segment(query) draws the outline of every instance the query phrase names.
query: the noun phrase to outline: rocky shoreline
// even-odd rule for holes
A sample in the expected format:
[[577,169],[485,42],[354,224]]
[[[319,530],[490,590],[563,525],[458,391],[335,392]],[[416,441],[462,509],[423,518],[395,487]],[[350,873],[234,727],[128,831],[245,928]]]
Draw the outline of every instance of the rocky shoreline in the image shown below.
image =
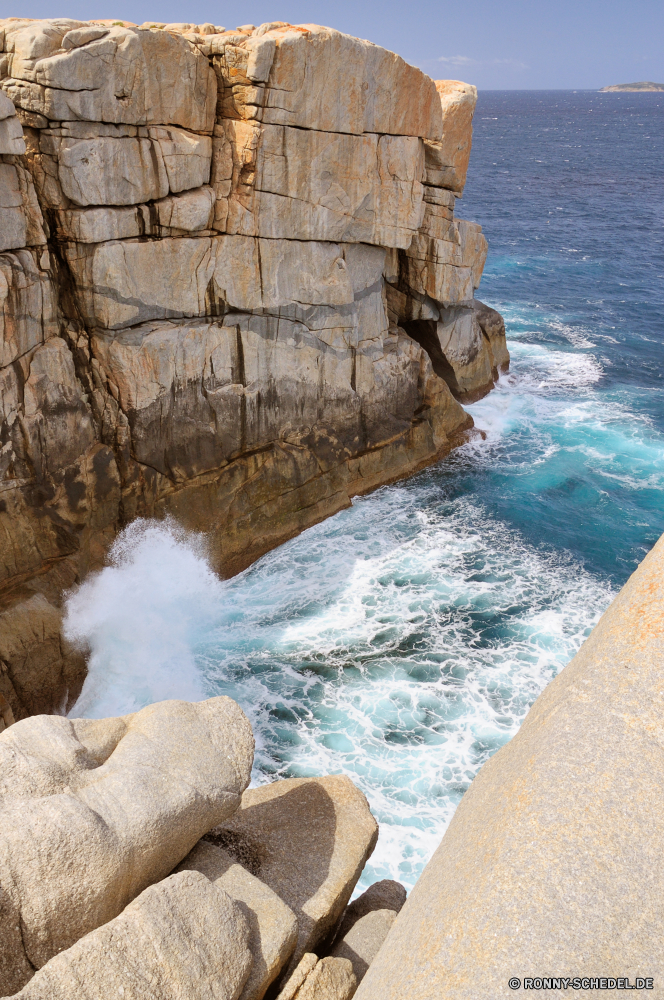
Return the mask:
[[134,518],[171,516],[210,537],[215,569],[232,574],[262,553],[350,503],[350,498],[438,460],[473,430],[462,404],[486,394],[509,363],[501,317],[475,299],[487,250],[479,226],[456,217],[470,155],[475,89],[457,81],[435,81],[381,48],[317,25],[165,25],[8,18],[0,22],[0,486],[0,995],[25,1000],[439,1000],[497,1000],[525,987],[584,998],[603,988],[658,988],[663,975],[661,850],[664,537],[644,560],[573,660],[537,699],[517,735],[490,759],[466,792],[438,849],[412,892],[386,879],[349,902],[378,838],[378,826],[361,791],[344,775],[284,779],[250,789],[255,740],[243,710],[230,698],[159,702],[125,717],[94,720],[64,717],[86,674],[83,658],[62,642],[59,606],[62,592],[101,565],[117,532]]
[[156,25],[7,18],[0,22],[0,308],[3,327],[0,366],[0,691],[3,720],[68,709],[86,676],[84,660],[61,640],[59,607],[62,593],[101,565],[116,533],[135,518],[173,516],[187,528],[207,533],[215,570],[232,575],[270,549],[350,504],[351,497],[413,473],[466,439],[473,422],[461,405],[486,393],[509,363],[502,319],[474,298],[488,249],[480,227],[454,215],[466,179],[476,89],[455,81],[434,81],[390,52],[324,27],[277,22],[228,30],[212,25]]
[[664,782],[659,693],[664,639],[664,537],[618,595],[578,654],[536,701],[517,735],[484,766],[458,807],[449,829],[408,899],[400,883],[384,880],[348,902],[376,842],[379,829],[361,792],[344,775],[280,780],[248,790],[254,747],[249,723],[237,703],[223,696],[198,703],[164,701],[122,718],[93,720],[38,716],[15,723],[0,735],[0,994],[25,1000],[96,1000],[117,995],[129,1000],[426,1000],[459,996],[473,1000],[513,996],[515,988],[546,988],[552,996],[594,997],[596,988],[652,988],[664,974],[664,947],[661,943],[661,792]]

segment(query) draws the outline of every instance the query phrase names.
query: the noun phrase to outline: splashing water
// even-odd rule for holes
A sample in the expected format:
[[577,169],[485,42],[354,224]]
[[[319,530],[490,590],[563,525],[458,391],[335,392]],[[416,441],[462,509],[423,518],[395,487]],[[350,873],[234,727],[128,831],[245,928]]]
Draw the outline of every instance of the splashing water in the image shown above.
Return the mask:
[[73,644],[89,648],[88,673],[81,696],[72,712],[75,716],[103,717],[129,713],[155,701],[171,698],[199,700],[205,697],[203,681],[193,653],[193,645],[199,629],[212,619],[220,597],[221,584],[206,564],[202,539],[187,534],[173,522],[161,524],[139,520],[124,530],[111,548],[108,567],[89,578],[83,586],[67,596],[64,634]]
[[576,649],[609,600],[611,592],[568,557],[532,549],[466,498],[441,502],[434,474],[403,486],[384,489],[272,553],[237,578],[221,583],[210,571],[198,541],[177,531],[174,525],[133,524],[114,547],[112,563],[68,600],[67,633],[91,643],[90,672],[74,714],[101,716],[128,712],[159,698],[227,694],[239,701],[251,720],[257,740],[254,781],[345,771],[364,791],[382,827],[379,845],[363,877],[367,883],[389,875],[411,884],[431,854],[465,789],[483,762],[515,732],[533,699]]
[[[491,250],[482,296],[505,313],[512,367],[490,396],[469,408],[487,437],[465,446],[437,466],[404,483],[382,489],[267,555],[233,580],[219,581],[206,561],[204,540],[186,534],[173,523],[137,522],[116,541],[109,566],[68,597],[67,633],[90,650],[90,672],[74,714],[100,716],[129,712],[161,698],[227,694],[237,699],[251,719],[257,741],[254,781],[345,771],[364,790],[381,827],[379,844],[363,876],[364,884],[389,875],[411,886],[440,839],[465,789],[486,759],[514,735],[535,698],[579,647],[615,593],[664,528],[664,416],[661,361],[662,317],[652,292],[664,272],[661,249],[664,202],[658,176],[664,142],[653,95],[481,95],[477,124],[464,214],[484,223]],[[660,143],[640,175],[633,166],[642,112],[658,118],[647,131]],[[622,224],[615,211],[616,183],[609,170],[631,182],[621,193]]]

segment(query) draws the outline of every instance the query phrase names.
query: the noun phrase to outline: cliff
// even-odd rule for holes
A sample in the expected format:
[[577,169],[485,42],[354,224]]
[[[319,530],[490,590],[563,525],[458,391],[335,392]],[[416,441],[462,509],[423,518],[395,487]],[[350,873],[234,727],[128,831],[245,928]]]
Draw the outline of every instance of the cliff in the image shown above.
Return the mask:
[[210,25],[150,25],[10,18],[0,22],[0,409],[0,691],[6,719],[68,705],[82,683],[84,663],[61,643],[57,605],[63,591],[100,565],[117,530],[134,518],[173,515],[188,528],[207,532],[218,571],[230,575],[296,533],[348,505],[352,496],[403,476],[445,455],[473,425],[460,403],[486,393],[509,361],[499,315],[474,301],[488,248],[478,225],[457,219],[453,210],[465,184],[476,91],[456,80],[436,83],[392,53],[325,27],[276,22],[229,31]]

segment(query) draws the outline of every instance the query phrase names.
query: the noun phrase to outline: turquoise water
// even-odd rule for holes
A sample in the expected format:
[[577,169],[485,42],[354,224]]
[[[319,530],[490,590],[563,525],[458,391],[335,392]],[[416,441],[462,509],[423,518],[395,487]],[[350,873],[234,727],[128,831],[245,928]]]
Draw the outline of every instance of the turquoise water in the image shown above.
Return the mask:
[[381,825],[379,844],[362,881],[391,875],[412,886],[480,765],[514,734],[535,697],[573,655],[614,594],[664,529],[664,407],[662,403],[663,275],[662,94],[491,93],[480,94],[469,183],[458,215],[482,221],[491,249],[480,297],[504,312],[513,366],[492,394],[468,409],[487,436],[405,483],[382,489],[273,552],[231,581],[219,581],[206,566],[204,540],[185,536],[176,525],[133,524],[116,545],[113,563],[68,600],[68,629],[90,649],[90,673],[75,714],[114,715],[166,697],[199,698],[223,692],[237,698],[249,715],[258,741],[254,780],[345,771],[363,788]]

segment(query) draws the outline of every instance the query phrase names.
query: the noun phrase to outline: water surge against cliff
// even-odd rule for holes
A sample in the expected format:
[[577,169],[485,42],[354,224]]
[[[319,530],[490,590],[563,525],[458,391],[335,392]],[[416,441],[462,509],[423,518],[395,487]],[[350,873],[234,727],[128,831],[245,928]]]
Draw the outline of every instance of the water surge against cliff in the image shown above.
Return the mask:
[[[367,881],[389,874],[411,885],[436,844],[469,782],[487,757],[514,734],[534,698],[577,649],[615,592],[660,532],[664,491],[664,439],[659,368],[655,362],[661,339],[661,195],[648,177],[647,141],[658,156],[663,144],[658,95],[626,95],[618,112],[596,95],[482,95],[476,117],[475,148],[464,210],[484,223],[492,251],[480,294],[506,314],[513,368],[491,395],[469,408],[487,439],[470,443],[439,465],[407,482],[383,489],[271,553],[233,580],[221,582],[207,568],[203,543],[170,527],[134,524],[117,545],[115,562],[70,598],[68,628],[91,647],[90,674],[75,714],[105,715],[126,712],[159,698],[231,694],[249,714],[258,742],[254,779],[345,771],[363,788],[382,827],[379,845],[364,875]],[[632,144],[643,143],[644,173],[624,184]]]

